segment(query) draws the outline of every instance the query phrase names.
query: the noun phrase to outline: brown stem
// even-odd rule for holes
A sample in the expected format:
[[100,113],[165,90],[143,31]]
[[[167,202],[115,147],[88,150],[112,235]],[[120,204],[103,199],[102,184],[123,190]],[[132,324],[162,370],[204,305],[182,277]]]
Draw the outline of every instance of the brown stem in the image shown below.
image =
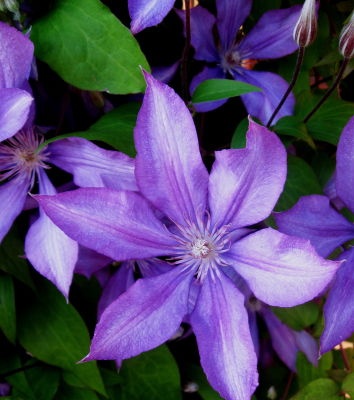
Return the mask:
[[185,6],[185,31],[186,37],[185,44],[182,55],[181,64],[181,69],[182,91],[182,96],[186,103],[188,103],[189,96],[188,73],[188,61],[191,44],[191,18],[190,11],[191,7],[190,0],[184,0]]

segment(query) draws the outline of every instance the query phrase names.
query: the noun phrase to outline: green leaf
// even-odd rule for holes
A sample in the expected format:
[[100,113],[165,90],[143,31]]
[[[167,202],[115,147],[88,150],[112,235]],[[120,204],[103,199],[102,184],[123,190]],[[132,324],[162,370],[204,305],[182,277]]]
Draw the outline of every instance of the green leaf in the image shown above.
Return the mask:
[[46,366],[39,366],[34,368],[30,369],[25,372],[27,379],[35,396],[35,400],[53,400],[54,396],[58,389],[60,380],[60,371],[52,367]]
[[290,327],[295,330],[301,330],[314,324],[317,320],[319,316],[319,309],[317,305],[313,302],[309,302],[290,308],[272,307],[273,312],[275,313],[280,320]]
[[328,378],[328,373],[332,366],[333,362],[333,357],[332,352],[325,353],[319,360],[317,367],[311,364],[303,353],[299,352],[297,356],[296,365],[298,382],[300,388],[302,388],[309,384],[312,381],[322,378]]
[[57,136],[48,140],[43,144],[44,146],[54,141],[73,136],[85,138],[89,140],[95,140],[105,142],[117,150],[134,157],[136,153],[134,145],[133,132],[136,122],[137,114],[141,104],[133,103],[129,103],[113,110],[106,114],[102,117],[86,131],[69,133],[64,135]]
[[231,148],[244,148],[246,145],[246,136],[249,124],[248,118],[244,118],[238,125],[233,135],[231,143]]
[[283,192],[280,197],[274,211],[283,211],[292,207],[298,200],[301,196],[313,194],[318,194],[322,193],[322,189],[314,172],[310,166],[303,160],[297,157],[289,156],[288,159],[288,167],[287,178]]
[[322,399],[331,400],[340,400],[343,398],[338,395],[338,388],[335,382],[329,379],[317,379],[309,384],[289,400],[318,400]]
[[148,70],[149,66],[134,37],[128,28],[123,25],[100,0],[59,0],[55,2],[55,7],[45,16],[34,23],[31,32],[31,39],[35,45],[35,53],[38,58],[45,62],[67,82],[79,88],[87,90],[107,91],[116,94],[136,93],[144,91],[145,83],[139,65]]
[[15,296],[14,287],[12,278],[8,275],[0,273],[0,327],[7,338],[7,339],[13,343],[15,343],[16,337],[16,319]]
[[55,397],[55,400],[99,400],[99,397],[93,392],[89,390],[85,389],[80,389],[76,388],[66,385],[62,385],[62,386],[59,391]]
[[120,373],[122,377],[122,400],[181,400],[180,378],[178,369],[175,361],[173,357],[166,346],[162,346],[142,354],[137,357],[124,361],[122,369]]
[[192,96],[192,103],[199,103],[218,100],[225,99],[232,97],[239,96],[246,93],[252,92],[261,91],[258,87],[238,81],[227,79],[210,79],[204,81],[198,85],[194,92]]
[[41,289],[38,294],[38,298],[24,305],[19,316],[18,330],[19,340],[23,347],[35,357],[47,363],[61,368],[70,373],[86,387],[94,390],[105,395],[105,391],[102,380],[95,362],[77,364],[88,352],[90,339],[85,325],[80,316],[77,312],[71,305],[66,303],[62,295],[50,284],[43,280],[41,283]]
[[295,137],[304,141],[309,144],[310,147],[314,148],[316,147],[310,135],[309,135],[305,124],[298,119],[297,117],[293,116],[287,116],[282,118],[281,118],[273,128],[274,131],[280,135],[286,135],[290,136]]
[[198,388],[198,394],[205,400],[223,400],[220,396],[210,385],[201,367],[195,365],[191,365],[188,369],[188,379],[192,382],[197,384]]
[[350,395],[351,399],[352,398],[354,397],[354,373],[349,373],[351,374],[347,375],[342,384],[342,391]]

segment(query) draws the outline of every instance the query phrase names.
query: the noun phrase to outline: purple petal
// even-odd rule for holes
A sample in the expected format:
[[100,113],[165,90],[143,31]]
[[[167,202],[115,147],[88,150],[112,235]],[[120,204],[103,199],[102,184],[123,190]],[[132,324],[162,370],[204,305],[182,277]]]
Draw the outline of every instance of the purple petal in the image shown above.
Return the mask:
[[[281,99],[288,88],[288,83],[278,75],[270,72],[264,72],[251,70],[247,70],[243,68],[242,72],[234,74],[235,79],[251,84],[260,88],[263,91],[249,93],[242,95],[241,98],[249,114],[259,119],[264,124],[266,124],[270,118],[273,112],[280,102]],[[288,115],[292,115],[295,102],[294,94],[290,94],[279,112],[273,121],[273,125],[281,118]]]
[[206,207],[208,174],[200,156],[197,136],[192,118],[183,101],[178,97],[174,91],[164,84],[157,81],[149,74],[145,74],[148,85],[141,110],[139,111],[135,133],[135,141],[137,150],[136,167],[136,174],[138,186],[143,195],[175,222],[183,224],[186,218],[194,221],[196,213],[203,213]]
[[346,260],[338,270],[332,287],[327,298],[324,308],[324,313],[325,327],[320,340],[320,353],[322,354],[332,349],[333,347],[349,337],[354,333],[354,289],[354,276],[353,272],[354,262],[354,249],[353,248],[341,254],[340,259]]
[[336,183],[338,195],[352,212],[354,212],[354,196],[353,192],[354,182],[354,117],[352,117],[346,125],[341,135],[338,145],[337,152]]
[[265,128],[250,120],[247,135],[247,148],[220,151],[215,154],[216,159],[214,163],[210,177],[209,192],[209,199],[212,221],[220,226],[230,224],[233,228],[242,227],[260,222],[270,214],[283,188],[286,176],[286,152],[278,137]]
[[309,301],[322,292],[331,281],[340,263],[326,260],[317,255],[309,241],[302,239],[285,235],[270,228],[268,228],[249,235],[233,244],[227,256],[231,258],[229,262],[246,281],[257,298],[268,304],[283,307],[291,307]]
[[227,400],[249,400],[257,385],[257,360],[248,324],[248,318],[244,303],[244,297],[226,276],[222,274],[216,277],[207,276],[202,285],[195,308],[190,318],[191,325],[196,336],[202,366],[211,385]]
[[[190,87],[190,92],[193,93],[197,86],[202,82],[208,79],[212,79],[216,78],[225,79],[225,74],[220,67],[206,67],[192,79]],[[193,103],[194,109],[198,112],[207,112],[215,109],[220,107],[228,101],[228,99],[223,99],[221,100],[214,101],[199,103]]]
[[112,263],[112,259],[96,252],[88,248],[83,246],[79,246],[79,251],[78,258],[77,262],[75,266],[75,272],[84,276],[89,279],[94,274],[102,269]]
[[0,21],[0,87],[4,88],[21,87],[26,79],[29,77],[33,55],[33,51],[34,47],[31,41],[23,34],[14,28]]
[[69,236],[81,244],[116,260],[147,258],[162,255],[169,255],[171,246],[175,246],[175,241],[168,235],[168,231],[156,217],[149,204],[136,192],[115,191],[103,188],[83,188],[74,191],[62,193],[55,196],[35,196],[39,203],[53,222]]
[[290,210],[280,213],[275,213],[274,216],[280,231],[287,234],[304,238],[310,240],[312,244],[316,249],[319,254],[325,257],[332,253],[337,247],[349,240],[354,239],[354,226],[330,206],[329,200],[326,196],[314,195],[302,197]]
[[131,31],[135,34],[148,27],[154,26],[160,23],[172,8],[174,4],[175,0],[129,0],[128,3],[129,13],[132,19],[131,24]]
[[16,178],[9,181],[5,183],[0,186],[0,205],[1,203],[0,212],[0,242],[1,242],[10,229],[13,223],[16,218],[21,212],[23,208],[27,194],[28,189],[30,184],[30,179],[24,178],[20,176]]
[[97,325],[89,354],[83,361],[95,359],[110,359],[121,360],[135,356],[145,351],[155,348],[169,339],[178,329],[187,310],[188,293],[193,275],[185,272],[177,267],[170,272],[156,277],[140,279],[106,309]]
[[26,122],[33,99],[31,95],[25,91],[16,88],[2,89],[0,87],[0,142],[16,134],[23,126]]
[[240,27],[246,18],[250,14],[252,4],[252,0],[219,0],[216,2],[217,12],[217,19],[218,33],[219,31],[221,45],[225,51],[231,48],[233,44]]
[[[27,234],[25,242],[25,250],[26,256],[36,270],[52,282],[64,296],[68,299],[69,289],[72,281],[74,268],[78,257],[78,244],[70,238],[62,231],[40,210],[40,216],[31,226]],[[43,171],[40,172],[40,193],[54,194],[55,190]]]
[[293,37],[293,31],[299,17],[301,10],[301,6],[296,6],[285,9],[268,11],[263,15],[254,27],[245,37],[238,47],[238,51],[242,59],[270,59],[282,57],[295,51],[298,47]]
[[85,187],[101,187],[105,186],[112,189],[121,190],[137,190],[134,172],[134,160],[120,152],[102,149],[91,142],[82,138],[72,137],[51,143],[48,147],[50,154],[50,162],[73,175],[74,181],[78,186]]

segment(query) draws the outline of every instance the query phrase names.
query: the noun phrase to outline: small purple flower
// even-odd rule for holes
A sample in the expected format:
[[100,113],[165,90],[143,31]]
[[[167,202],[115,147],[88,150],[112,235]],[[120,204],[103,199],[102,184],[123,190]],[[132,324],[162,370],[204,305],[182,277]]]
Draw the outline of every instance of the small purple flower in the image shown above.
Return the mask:
[[[197,6],[191,10],[191,39],[195,52],[195,59],[205,61],[209,64],[191,82],[191,92],[199,84],[206,79],[231,77],[261,88],[263,92],[257,92],[246,94],[241,97],[249,114],[266,124],[288,87],[288,83],[278,75],[270,72],[263,72],[250,69],[255,60],[272,59],[282,57],[291,53],[297,49],[297,45],[292,36],[294,28],[300,13],[300,8],[296,6],[290,8],[266,12],[254,27],[246,36],[242,36],[239,31],[242,24],[251,11],[252,0],[220,0],[216,1],[217,18],[201,6]],[[201,103],[196,105],[197,111],[209,111],[223,105],[227,100],[222,100],[217,102]],[[294,96],[289,96],[276,120],[293,112]],[[214,38],[216,25],[218,39]]]
[[32,61],[33,57],[33,44],[27,37],[15,29],[0,21],[0,141],[4,140],[12,136],[20,130],[27,120],[33,99],[26,89]]
[[54,222],[73,239],[116,260],[122,261],[148,259],[160,256],[167,257],[172,266],[168,272],[140,279],[105,309],[96,328],[90,352],[85,360],[104,359],[124,360],[160,345],[173,336],[183,320],[189,322],[196,336],[202,365],[211,384],[227,400],[249,400],[257,385],[257,361],[250,332],[244,297],[226,273],[230,269],[241,275],[257,298],[270,305],[291,306],[307,301],[324,289],[337,269],[337,263],[324,260],[316,254],[307,240],[289,237],[270,228],[254,231],[245,227],[258,223],[269,215],[282,190],[286,174],[286,152],[277,136],[251,120],[245,149],[218,151],[210,176],[201,160],[195,127],[189,111],[173,90],[146,74],[147,89],[137,122],[135,137],[137,152],[135,174],[140,193],[129,191],[116,191],[103,188],[85,188],[52,196],[37,196],[39,203]]
[[[325,257],[330,255],[335,249],[354,238],[354,226],[341,214],[334,209],[326,196],[316,195],[302,197],[291,210],[274,215],[280,230],[285,233],[309,239],[321,255]],[[353,289],[354,281],[354,248],[351,247],[340,255],[339,260],[345,260],[337,272],[326,301],[324,309],[325,327],[320,340],[320,352],[325,353],[354,333],[354,293]],[[340,138],[337,150],[337,161],[335,181],[337,194],[350,211],[354,212],[354,198],[353,194],[354,176],[354,117],[352,117],[344,129]]]
[[[49,169],[50,162],[73,174],[75,183],[81,186],[105,186],[120,189],[135,190],[134,163],[130,158],[120,153],[101,149],[90,142],[80,138],[70,138],[55,142],[46,147],[41,146],[43,138],[31,129],[24,129],[11,138],[0,144],[0,179],[3,183],[0,187],[0,199],[2,206],[0,210],[0,241],[4,238],[16,218],[21,212],[24,206],[27,195],[38,179],[39,193],[51,195],[55,194],[56,190],[49,180],[45,171]],[[56,226],[51,221],[40,208],[38,218],[30,227],[25,240],[25,255],[37,271],[54,283],[63,294],[67,297],[78,255],[78,245]]]

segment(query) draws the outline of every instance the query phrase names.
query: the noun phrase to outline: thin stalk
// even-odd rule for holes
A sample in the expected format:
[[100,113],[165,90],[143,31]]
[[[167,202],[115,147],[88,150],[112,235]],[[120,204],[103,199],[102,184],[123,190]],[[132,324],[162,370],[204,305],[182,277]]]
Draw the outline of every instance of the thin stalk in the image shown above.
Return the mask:
[[280,400],[285,400],[287,399],[290,388],[295,375],[294,372],[291,372],[289,375],[289,377],[283,394]]
[[304,118],[303,122],[307,124],[308,121],[322,105],[337,87],[349,62],[349,58],[345,58],[343,61],[339,70],[336,78],[331,87],[328,89],[320,100],[308,115]]
[[185,44],[182,55],[181,64],[181,69],[182,91],[183,98],[187,104],[188,102],[189,93],[188,76],[188,61],[191,45],[191,16],[190,12],[191,6],[190,0],[184,0],[185,6],[185,31],[186,37]]
[[346,370],[350,372],[351,371],[351,367],[344,348],[343,347],[342,343],[339,344],[341,345],[339,345],[342,358],[344,365]]
[[275,117],[278,113],[289,95],[295,84],[299,75],[304,57],[305,47],[299,47],[296,64],[294,72],[291,81],[287,90],[283,96],[280,102],[274,111],[267,124],[267,128],[269,128]]
[[39,362],[34,362],[33,364],[26,366],[25,366],[11,370],[2,374],[0,374],[0,380],[2,380],[10,376],[20,372],[40,366],[42,364]]

